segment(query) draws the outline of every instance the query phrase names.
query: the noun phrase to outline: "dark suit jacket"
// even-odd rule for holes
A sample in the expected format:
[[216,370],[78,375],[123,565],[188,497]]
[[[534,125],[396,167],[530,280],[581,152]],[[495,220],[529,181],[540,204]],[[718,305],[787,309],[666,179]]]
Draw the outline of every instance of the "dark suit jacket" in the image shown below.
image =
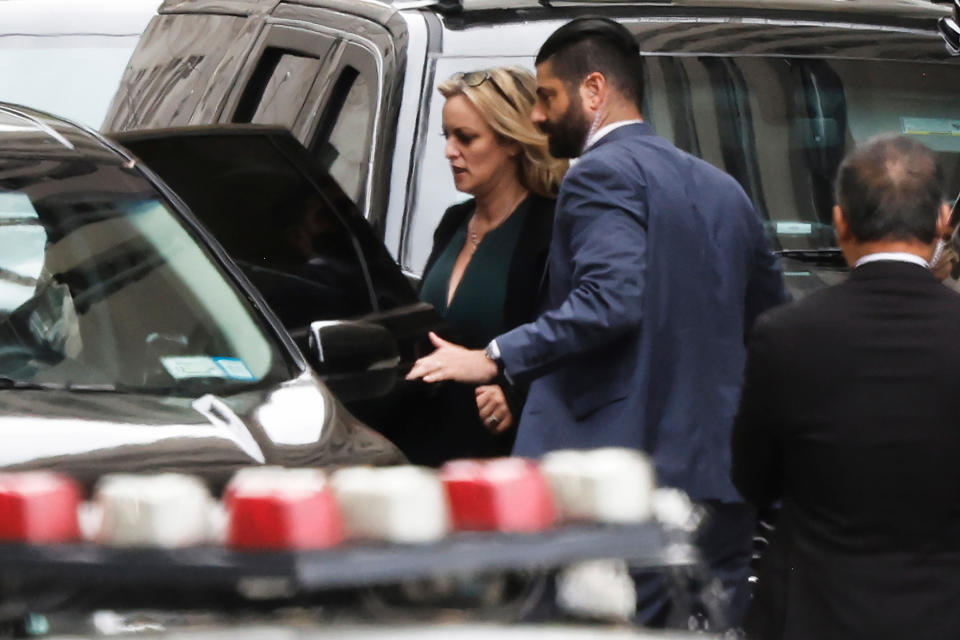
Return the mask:
[[759,312],[784,299],[783,282],[775,257],[769,252],[759,218],[742,189],[730,176],[675,147],[644,124],[630,124],[608,133],[570,168],[561,186],[551,244],[545,310],[536,320],[497,337],[506,372],[515,379],[533,379],[514,448],[515,454],[533,456],[565,447],[628,446],[651,452],[663,484],[684,488],[696,499],[740,500],[729,479],[729,437],[745,360],[744,332]]
[[960,297],[935,280],[925,268],[908,263],[888,261],[861,265],[843,284],[812,294],[800,302],[771,311],[758,319],[751,340],[743,395],[733,434],[733,479],[743,495],[760,506],[782,498],[782,512],[760,575],[759,589],[748,620],[752,638],[803,639],[942,639],[960,637],[960,308]]

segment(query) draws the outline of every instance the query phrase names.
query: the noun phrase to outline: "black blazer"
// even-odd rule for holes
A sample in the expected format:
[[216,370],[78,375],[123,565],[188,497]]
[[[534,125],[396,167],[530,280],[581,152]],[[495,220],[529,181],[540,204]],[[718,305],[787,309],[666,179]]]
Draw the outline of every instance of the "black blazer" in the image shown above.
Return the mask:
[[782,499],[780,521],[764,560],[747,627],[750,638],[803,640],[856,639],[938,640],[960,637],[960,296],[939,283],[926,269],[906,262],[870,262],[854,270],[846,282],[760,316],[751,335],[745,381],[732,439],[733,482],[747,499],[761,506]]
[[[504,309],[505,325],[511,328],[530,321],[538,315],[539,294],[548,253],[554,220],[555,200],[531,193],[528,197],[530,207],[520,234],[510,267]],[[424,275],[428,272],[460,226],[474,210],[473,199],[448,207],[435,231],[433,246],[424,269]]]

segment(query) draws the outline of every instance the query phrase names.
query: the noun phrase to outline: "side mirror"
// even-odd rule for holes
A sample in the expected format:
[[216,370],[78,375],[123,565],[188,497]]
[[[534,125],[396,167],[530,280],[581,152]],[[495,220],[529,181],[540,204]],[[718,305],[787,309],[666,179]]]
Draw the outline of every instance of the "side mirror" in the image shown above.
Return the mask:
[[398,366],[401,360],[397,343],[393,336],[387,329],[375,324],[353,321],[317,321],[310,324],[309,353],[315,369],[335,395],[342,401],[347,402],[381,396],[390,392],[396,383]]

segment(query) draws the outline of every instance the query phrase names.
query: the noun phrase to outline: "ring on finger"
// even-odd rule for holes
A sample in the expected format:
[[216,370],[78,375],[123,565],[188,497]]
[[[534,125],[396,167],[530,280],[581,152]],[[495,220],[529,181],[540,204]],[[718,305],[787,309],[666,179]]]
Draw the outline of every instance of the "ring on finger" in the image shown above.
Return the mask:
[[490,415],[486,420],[486,423],[491,426],[493,426],[499,423],[501,419],[494,415]]

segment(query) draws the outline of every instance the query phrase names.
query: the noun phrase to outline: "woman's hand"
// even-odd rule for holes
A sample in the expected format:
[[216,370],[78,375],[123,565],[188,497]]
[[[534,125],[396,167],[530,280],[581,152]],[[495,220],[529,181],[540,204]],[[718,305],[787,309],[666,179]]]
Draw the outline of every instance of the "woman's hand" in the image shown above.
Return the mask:
[[503,391],[499,385],[484,385],[476,388],[475,394],[479,416],[485,427],[494,434],[503,433],[514,425],[514,420]]

